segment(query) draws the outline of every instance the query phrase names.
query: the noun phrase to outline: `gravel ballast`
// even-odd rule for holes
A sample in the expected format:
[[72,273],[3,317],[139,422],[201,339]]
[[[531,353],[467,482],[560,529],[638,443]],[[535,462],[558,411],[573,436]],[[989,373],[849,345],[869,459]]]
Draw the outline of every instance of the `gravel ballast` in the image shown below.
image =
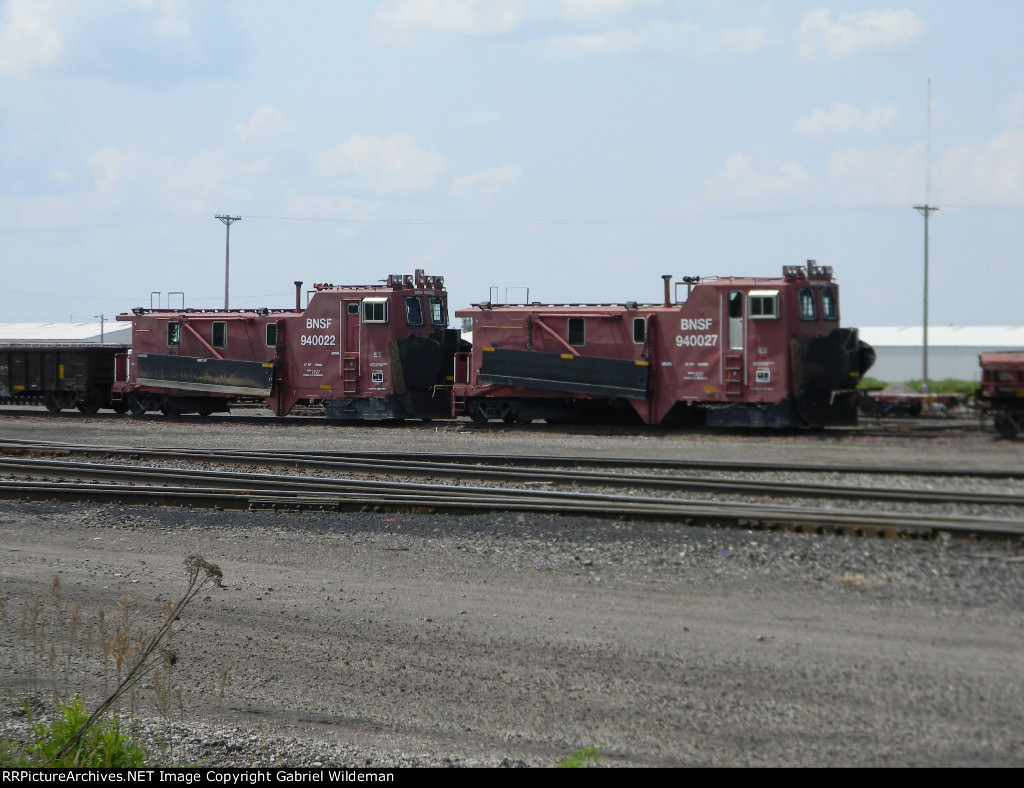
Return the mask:
[[[34,637],[22,633],[22,610],[39,598],[56,617],[52,578],[59,576],[64,611],[77,600],[88,619],[130,597],[136,626],[154,626],[164,601],[185,588],[185,556],[199,555],[223,568],[225,588],[207,590],[186,610],[174,642],[174,682],[181,694],[162,718],[149,683],[135,700],[156,762],[163,764],[409,766],[547,766],[578,748],[597,747],[609,766],[1024,766],[1024,564],[1020,550],[998,544],[906,541],[692,528],[678,525],[537,515],[450,516],[392,513],[233,513],[147,507],[1,502],[0,583],[9,634],[0,638],[0,674],[9,728],[24,724],[11,701],[26,694],[38,696],[44,716],[51,708],[44,662],[33,657]],[[847,438],[667,436],[650,438],[534,432],[487,435],[368,428],[231,429],[214,419],[202,427],[184,420],[149,426],[148,445],[272,445],[276,448],[407,446],[562,454],[578,451],[707,457],[735,454],[770,462],[773,457],[838,456],[956,463],[958,468],[1020,461],[1021,447],[985,438],[937,452],[935,441],[860,445]],[[5,436],[46,438],[51,425],[64,424],[55,440],[142,445],[137,421],[5,418]],[[102,662],[76,659],[72,683],[96,698],[105,683]],[[50,623],[45,634],[63,648],[60,626]]]

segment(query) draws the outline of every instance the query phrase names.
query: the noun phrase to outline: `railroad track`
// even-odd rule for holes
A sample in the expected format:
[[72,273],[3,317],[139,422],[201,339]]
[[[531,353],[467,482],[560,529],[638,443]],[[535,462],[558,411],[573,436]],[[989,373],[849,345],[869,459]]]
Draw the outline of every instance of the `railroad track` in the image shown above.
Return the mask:
[[[1014,540],[1024,538],[1024,496],[921,489],[888,489],[835,484],[683,477],[561,468],[490,464],[483,458],[459,457],[460,462],[414,459],[376,453],[351,454],[238,452],[223,450],[139,449],[3,442],[0,449],[18,453],[37,452],[93,454],[197,463],[286,465],[306,470],[345,472],[367,478],[347,478],[76,461],[13,456],[0,458],[0,473],[11,478],[0,482],[0,497],[19,499],[53,498],[247,509],[387,510],[395,511],[466,512],[520,511],[561,513],[622,518],[652,518],[690,523],[840,533],[932,537],[940,533]],[[997,514],[952,514],[941,511],[953,503],[993,509]],[[921,513],[886,509],[907,502],[933,506],[937,511]],[[873,503],[873,508],[841,509],[829,504],[840,498]],[[673,496],[697,492],[731,496],[730,500],[690,500]],[[452,483],[397,481],[382,477],[447,477]],[[461,483],[470,478],[489,482],[493,486],[470,486]],[[608,492],[604,489],[625,486],[634,492],[628,495]],[[749,500],[752,496],[783,498],[787,503]],[[544,462],[581,463],[573,458],[542,458]],[[569,490],[536,489],[556,482]],[[730,469],[759,467],[730,462]]]
[[13,453],[117,456],[153,459],[159,458],[246,464],[262,464],[288,467],[337,469],[346,468],[381,470],[391,468],[412,474],[421,468],[425,474],[441,474],[447,469],[464,476],[502,467],[511,473],[517,468],[538,469],[558,469],[560,479],[563,471],[574,469],[584,472],[618,469],[710,472],[715,471],[732,472],[865,474],[888,477],[916,476],[927,477],[973,477],[981,479],[1024,479],[1024,468],[1017,467],[1000,469],[943,468],[931,466],[890,466],[830,463],[826,468],[820,464],[802,463],[691,460],[543,455],[479,454],[466,455],[407,452],[327,452],[218,449],[145,448],[95,445],[91,446],[61,442],[0,439],[0,452]]

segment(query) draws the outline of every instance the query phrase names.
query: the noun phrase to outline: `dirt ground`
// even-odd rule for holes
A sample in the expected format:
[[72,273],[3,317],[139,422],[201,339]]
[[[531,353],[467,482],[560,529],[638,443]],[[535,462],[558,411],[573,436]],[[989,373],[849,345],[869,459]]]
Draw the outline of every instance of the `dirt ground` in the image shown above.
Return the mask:
[[[0,683],[8,700],[33,692],[45,701],[47,678],[20,617],[40,597],[56,617],[52,578],[59,576],[63,610],[78,600],[88,618],[130,596],[136,626],[153,626],[164,599],[184,589],[184,557],[197,554],[223,568],[225,587],[204,592],[183,617],[173,644],[181,703],[169,712],[175,726],[168,761],[220,764],[551,765],[577,748],[596,747],[608,766],[1024,766],[1024,563],[1018,550],[992,544],[893,541],[697,529],[665,524],[518,515],[459,517],[385,513],[301,514],[202,512],[144,507],[2,502],[0,506],[0,587],[10,636],[0,636]],[[458,451],[621,454],[698,457],[828,458],[1007,466],[1021,461],[1021,446],[984,437],[873,443],[846,438],[707,436],[627,437],[569,433],[427,430],[229,427],[219,422],[155,422],[17,417],[0,419],[2,436],[130,445],[256,445]],[[112,669],[92,659],[70,681],[97,694]],[[149,685],[137,700],[139,711],[155,718],[159,699]],[[61,647],[61,625],[51,620],[46,635]]]

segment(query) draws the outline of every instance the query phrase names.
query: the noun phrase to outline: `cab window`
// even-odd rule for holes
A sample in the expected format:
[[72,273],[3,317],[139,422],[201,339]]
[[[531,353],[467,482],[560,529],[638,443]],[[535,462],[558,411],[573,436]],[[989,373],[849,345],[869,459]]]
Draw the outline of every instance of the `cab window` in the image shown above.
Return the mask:
[[433,325],[447,325],[447,316],[443,299],[438,297],[430,297],[430,307],[431,321]]
[[405,298],[406,318],[408,326],[419,326],[423,325],[423,318],[422,303],[419,297],[411,296]]
[[766,290],[764,291],[750,291],[749,295],[750,313],[750,317],[754,319],[774,319],[778,317],[778,290]]
[[585,318],[568,318],[568,343],[574,347],[579,347],[585,344]]
[[646,318],[640,317],[633,318],[633,342],[636,344],[644,344],[647,336],[647,325]]
[[367,298],[362,301],[363,307],[363,323],[384,323],[388,322],[388,299],[384,298]]
[[168,347],[181,347],[181,324],[178,322],[169,322],[168,324],[167,343]]
[[838,319],[838,312],[835,293],[833,289],[825,287],[822,291],[822,296],[823,316],[825,320],[833,321]]
[[817,319],[817,310],[813,290],[809,288],[801,288],[798,295],[800,316],[801,320],[813,320]]
[[277,327],[276,323],[268,323],[266,326],[266,343],[267,347],[275,347],[277,344]]
[[218,321],[213,323],[212,328],[212,346],[219,349],[226,348],[227,342],[227,326],[226,322]]

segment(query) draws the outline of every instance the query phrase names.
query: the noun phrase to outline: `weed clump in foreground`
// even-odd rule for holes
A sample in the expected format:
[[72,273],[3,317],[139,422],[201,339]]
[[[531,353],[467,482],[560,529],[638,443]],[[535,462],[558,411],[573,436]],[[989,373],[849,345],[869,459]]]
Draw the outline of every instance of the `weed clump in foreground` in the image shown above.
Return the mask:
[[[162,654],[161,643],[173,633],[174,623],[192,600],[206,586],[222,587],[222,573],[220,568],[197,556],[191,556],[184,561],[189,577],[188,587],[175,605],[168,604],[159,627],[148,641],[140,641],[137,648],[130,647],[125,636],[124,648],[108,652],[117,662],[118,685],[92,713],[88,715],[80,697],[76,694],[70,701],[61,704],[59,717],[51,724],[33,724],[33,740],[28,743],[0,740],[0,766],[56,766],[124,767],[145,765],[144,749],[130,741],[130,736],[122,731],[119,716],[108,720],[106,716],[124,694],[134,690],[142,679],[161,666],[156,656]],[[163,654],[166,666],[175,663],[173,655]],[[55,661],[52,642],[48,661],[52,666]],[[121,669],[123,664],[127,665],[127,671],[122,678]]]
[[557,768],[594,768],[600,766],[601,753],[599,748],[595,747],[590,747],[576,750],[563,758],[557,763]]
[[[129,735],[122,730],[118,715],[109,720],[101,719],[85,728],[89,716],[80,697],[76,694],[67,705],[61,707],[59,716],[50,724],[40,723],[33,724],[33,741],[22,750],[0,745],[0,765],[7,768],[45,765],[58,768],[133,768],[145,765],[145,753],[142,747],[132,741]],[[78,740],[75,746],[67,747],[72,738]]]

